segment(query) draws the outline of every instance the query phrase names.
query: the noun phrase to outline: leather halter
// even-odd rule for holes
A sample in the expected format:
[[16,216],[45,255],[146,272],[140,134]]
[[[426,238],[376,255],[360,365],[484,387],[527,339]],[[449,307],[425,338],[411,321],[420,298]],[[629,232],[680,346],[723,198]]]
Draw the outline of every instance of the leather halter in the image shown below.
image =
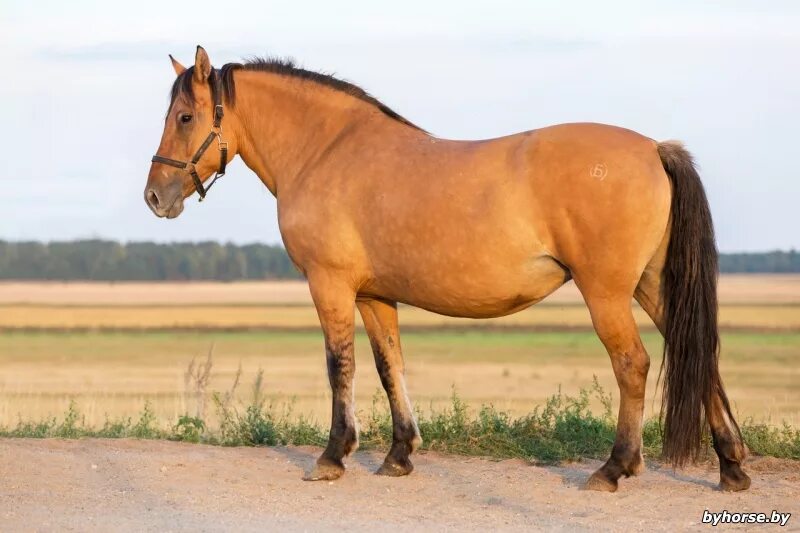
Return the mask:
[[[228,151],[227,142],[222,141],[221,121],[224,115],[222,103],[222,90],[220,77],[215,71],[211,72],[211,82],[214,102],[213,119],[213,126],[205,140],[189,161],[181,161],[158,155],[153,155],[151,162],[159,163],[185,170],[190,174],[201,201],[205,198],[206,194],[217,180],[225,174]],[[220,163],[212,182],[205,188],[196,170],[196,165],[216,137],[220,154]]]

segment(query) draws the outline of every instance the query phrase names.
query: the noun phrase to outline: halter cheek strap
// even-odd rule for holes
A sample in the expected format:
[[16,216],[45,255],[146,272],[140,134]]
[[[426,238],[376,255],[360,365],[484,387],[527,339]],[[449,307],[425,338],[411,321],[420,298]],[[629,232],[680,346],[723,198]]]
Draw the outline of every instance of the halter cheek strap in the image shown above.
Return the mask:
[[[185,170],[190,174],[201,201],[205,198],[206,194],[217,180],[225,174],[228,155],[228,144],[222,140],[221,122],[224,115],[222,103],[222,91],[220,79],[216,72],[212,71],[212,79],[214,102],[214,115],[212,128],[205,140],[192,157],[190,161],[182,161],[158,155],[154,155],[151,160],[154,163],[159,163]],[[196,170],[196,165],[210,145],[216,138],[220,157],[219,167],[209,185],[205,188]]]

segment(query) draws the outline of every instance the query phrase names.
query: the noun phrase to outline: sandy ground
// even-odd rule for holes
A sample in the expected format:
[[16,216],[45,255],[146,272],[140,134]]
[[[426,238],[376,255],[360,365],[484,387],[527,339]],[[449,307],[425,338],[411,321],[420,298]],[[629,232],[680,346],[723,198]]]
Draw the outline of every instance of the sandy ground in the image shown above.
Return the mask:
[[749,492],[732,494],[716,491],[717,472],[710,464],[678,472],[653,463],[641,477],[623,481],[617,494],[582,491],[581,484],[599,463],[595,461],[556,467],[535,467],[518,460],[495,461],[427,453],[416,455],[416,470],[410,477],[397,479],[372,475],[383,457],[375,452],[359,452],[350,458],[347,475],[336,482],[302,482],[301,477],[320,450],[313,448],[226,448],[157,441],[115,440],[15,440],[0,440],[0,531],[311,531],[322,530],[371,531],[472,531],[593,530],[642,531],[710,528],[700,522],[704,510],[739,512],[789,512],[793,514],[784,530],[800,529],[800,462],[754,459],[748,466],[754,485]]

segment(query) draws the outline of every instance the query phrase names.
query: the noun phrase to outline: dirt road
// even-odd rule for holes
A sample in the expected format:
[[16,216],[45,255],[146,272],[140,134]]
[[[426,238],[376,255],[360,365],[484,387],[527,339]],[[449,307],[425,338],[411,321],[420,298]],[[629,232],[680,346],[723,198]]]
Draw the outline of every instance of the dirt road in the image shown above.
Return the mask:
[[800,462],[757,459],[748,464],[754,487],[746,493],[729,494],[716,491],[717,474],[713,466],[699,466],[678,473],[657,464],[648,464],[649,470],[638,478],[625,480],[615,495],[580,490],[581,484],[598,463],[594,461],[557,467],[533,467],[520,460],[495,461],[427,453],[416,455],[416,471],[407,478],[393,479],[372,475],[383,457],[375,452],[359,452],[349,459],[347,475],[337,482],[301,482],[303,471],[311,466],[319,450],[311,447],[271,448],[226,448],[159,441],[115,440],[0,440],[0,531],[315,531],[320,530],[383,531],[664,530],[710,528],[700,523],[703,510],[771,513],[772,509],[793,514],[785,529],[768,524],[759,529],[784,531],[800,529]]

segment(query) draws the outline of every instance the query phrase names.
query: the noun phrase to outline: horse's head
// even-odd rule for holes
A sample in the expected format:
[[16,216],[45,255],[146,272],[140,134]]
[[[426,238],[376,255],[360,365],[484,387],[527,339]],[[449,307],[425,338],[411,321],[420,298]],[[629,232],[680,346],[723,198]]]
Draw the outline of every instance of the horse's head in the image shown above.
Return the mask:
[[203,197],[207,188],[203,185],[215,171],[219,176],[224,172],[227,161],[235,154],[234,145],[228,152],[228,144],[234,141],[228,130],[223,133],[223,105],[222,86],[219,73],[212,68],[208,55],[202,47],[198,46],[194,66],[187,69],[170,56],[177,77],[173,85],[170,103],[160,144],[156,155],[153,159],[144,193],[146,203],[158,217],[175,218],[182,213],[184,199],[196,191]]

